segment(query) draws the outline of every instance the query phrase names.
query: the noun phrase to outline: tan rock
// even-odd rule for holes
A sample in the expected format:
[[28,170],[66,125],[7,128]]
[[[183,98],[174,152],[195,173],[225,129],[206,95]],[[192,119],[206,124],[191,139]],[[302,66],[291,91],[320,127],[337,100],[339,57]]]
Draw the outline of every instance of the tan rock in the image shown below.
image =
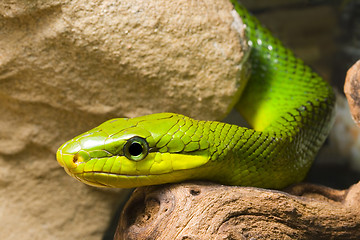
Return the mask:
[[341,191],[314,185],[296,185],[285,192],[248,187],[226,186],[208,183],[186,183],[161,186],[144,187],[136,189],[123,211],[115,237],[116,240],[125,239],[232,239],[236,240],[245,239],[360,239],[360,214],[359,210],[360,202],[359,194],[360,190],[360,182],[347,190]]
[[241,21],[231,13],[232,6],[227,0],[171,1],[83,1],[35,1],[5,0],[0,2],[0,224],[0,239],[100,239],[114,211],[122,200],[120,195],[86,186],[70,178],[56,162],[54,153],[61,143],[99,124],[109,118],[124,116],[131,117],[155,112],[172,111],[203,119],[218,119],[224,116],[237,100],[246,81],[246,69],[243,65],[246,45],[242,37]]
[[12,98],[24,102],[44,102],[52,107],[69,111],[75,109],[96,114],[112,114],[131,117],[153,112],[172,111],[206,119],[219,119],[229,111],[239,96],[243,85],[240,81],[242,67],[244,42],[240,40],[243,33],[235,30],[234,26],[237,21],[231,13],[232,5],[226,0],[213,2],[205,1],[146,1],[132,0],[123,2],[111,1],[92,3],[85,1],[68,1],[64,3],[38,4],[35,9],[25,6],[21,16],[18,10],[8,12],[7,4],[2,3],[1,44],[2,59],[0,64],[2,84],[0,89]]

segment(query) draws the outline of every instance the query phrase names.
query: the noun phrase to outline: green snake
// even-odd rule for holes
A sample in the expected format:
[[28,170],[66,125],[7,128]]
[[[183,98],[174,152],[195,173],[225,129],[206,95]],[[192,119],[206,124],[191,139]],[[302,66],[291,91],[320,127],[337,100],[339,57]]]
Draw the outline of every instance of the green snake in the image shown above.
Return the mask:
[[245,31],[251,51],[249,58],[252,67],[251,76],[236,107],[252,128],[247,128],[215,121],[199,121],[176,113],[160,113],[134,118],[119,118],[110,120],[91,130],[82,134],[63,144],[57,152],[57,160],[65,169],[68,174],[85,183],[95,186],[127,188],[193,180],[206,180],[225,184],[280,189],[304,179],[319,149],[325,140],[331,128],[335,97],[332,88],[320,77],[301,61],[266,29],[242,6],[234,0],[233,5],[246,27]]

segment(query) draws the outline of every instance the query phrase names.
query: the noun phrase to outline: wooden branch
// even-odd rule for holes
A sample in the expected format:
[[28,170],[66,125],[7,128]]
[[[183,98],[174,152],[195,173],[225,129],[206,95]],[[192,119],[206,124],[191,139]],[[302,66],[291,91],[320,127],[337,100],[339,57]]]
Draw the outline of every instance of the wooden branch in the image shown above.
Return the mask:
[[344,87],[344,92],[346,96],[348,101],[351,114],[354,121],[359,127],[360,125],[360,60],[358,60],[348,71],[346,77]]
[[209,183],[184,183],[168,185],[144,187],[136,189],[123,210],[114,240],[125,239],[243,239],[360,239],[360,182],[347,190],[336,190],[320,186],[305,184],[296,185],[284,191],[287,192],[248,187],[226,186]]

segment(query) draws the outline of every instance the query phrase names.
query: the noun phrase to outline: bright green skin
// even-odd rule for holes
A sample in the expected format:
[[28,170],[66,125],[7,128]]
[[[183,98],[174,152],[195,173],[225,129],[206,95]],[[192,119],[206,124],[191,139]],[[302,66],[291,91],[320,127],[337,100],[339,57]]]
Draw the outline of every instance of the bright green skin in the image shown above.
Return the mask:
[[[250,58],[252,69],[252,74],[237,107],[254,129],[212,121],[198,121],[178,114],[168,113],[155,114],[131,119],[116,119],[110,120],[62,145],[57,152],[58,161],[70,175],[89,185],[126,188],[191,180],[208,180],[230,185],[252,186],[279,189],[303,180],[316,154],[329,132],[335,98],[331,87],[300,60],[294,57],[293,53],[287,49],[265,29],[241,6],[232,1],[243,22],[247,25],[246,34],[252,47]],[[150,152],[144,160],[137,161],[131,160],[124,156],[123,147],[127,140],[134,136],[140,136],[148,142]]]

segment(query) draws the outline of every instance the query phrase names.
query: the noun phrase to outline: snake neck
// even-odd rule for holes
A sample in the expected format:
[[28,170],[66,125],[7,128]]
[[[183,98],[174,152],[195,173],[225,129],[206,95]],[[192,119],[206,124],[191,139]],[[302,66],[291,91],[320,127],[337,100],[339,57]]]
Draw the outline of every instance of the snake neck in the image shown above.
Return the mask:
[[[216,142],[221,144],[213,144],[211,151],[211,159],[215,162],[224,161],[231,167],[227,170],[227,184],[235,184],[280,188],[291,182],[298,182],[304,178],[312,163],[317,152],[325,140],[330,130],[332,120],[335,97],[331,87],[319,75],[315,73],[289,50],[254,18],[248,11],[234,0],[233,3],[243,22],[246,26],[245,31],[251,51],[249,59],[251,66],[251,76],[241,98],[236,107],[253,129],[223,125],[218,126],[219,131],[213,133]],[[217,178],[224,178],[223,174]]]
[[[252,127],[257,130],[275,131],[277,132],[281,131],[285,132],[289,131],[293,134],[292,127],[288,122],[295,118],[295,122],[313,116],[319,116],[319,121],[322,117],[326,122],[332,115],[335,98],[333,91],[330,85],[326,82],[308,66],[299,59],[276,38],[253,17],[243,6],[239,5],[236,0],[231,0],[235,8],[242,20],[245,26],[245,34],[251,49],[249,60],[251,64],[251,76],[244,92],[236,107]],[[321,108],[323,113],[319,114]]]

